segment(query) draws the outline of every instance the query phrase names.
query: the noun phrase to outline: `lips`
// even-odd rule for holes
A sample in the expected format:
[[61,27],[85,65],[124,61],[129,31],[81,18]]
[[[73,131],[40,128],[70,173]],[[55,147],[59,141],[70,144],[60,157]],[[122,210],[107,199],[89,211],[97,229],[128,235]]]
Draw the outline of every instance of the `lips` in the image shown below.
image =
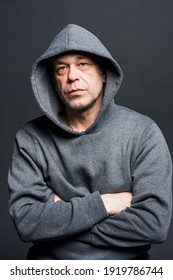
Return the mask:
[[84,89],[79,88],[77,89],[73,89],[66,92],[67,95],[76,95],[80,94],[81,91],[84,91]]

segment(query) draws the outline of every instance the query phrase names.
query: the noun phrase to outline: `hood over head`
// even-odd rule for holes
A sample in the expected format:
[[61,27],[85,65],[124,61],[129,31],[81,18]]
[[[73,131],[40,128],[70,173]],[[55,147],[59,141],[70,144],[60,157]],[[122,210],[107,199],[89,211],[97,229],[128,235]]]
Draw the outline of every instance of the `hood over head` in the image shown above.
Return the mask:
[[86,52],[93,55],[100,57],[104,64],[103,66],[106,70],[106,84],[104,93],[104,97],[102,107],[98,116],[95,122],[91,127],[94,128],[98,125],[101,119],[103,120],[103,115],[106,115],[106,111],[109,105],[114,98],[119,88],[123,78],[123,74],[121,68],[98,38],[93,34],[87,30],[77,25],[73,24],[68,24],[54,39],[51,43],[47,50],[37,59],[33,65],[31,76],[31,80],[32,88],[39,106],[45,115],[61,128],[69,131],[65,124],[62,122],[62,118],[60,117],[62,113],[63,107],[62,103],[54,87],[53,81],[53,77],[51,77],[50,64],[50,59],[58,55],[69,52],[75,51]]

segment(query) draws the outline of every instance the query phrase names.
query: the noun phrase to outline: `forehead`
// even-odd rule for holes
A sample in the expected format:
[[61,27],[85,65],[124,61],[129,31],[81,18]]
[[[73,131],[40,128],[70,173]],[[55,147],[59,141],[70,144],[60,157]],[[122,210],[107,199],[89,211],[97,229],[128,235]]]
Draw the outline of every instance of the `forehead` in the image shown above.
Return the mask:
[[53,60],[53,64],[69,62],[78,61],[78,60],[87,59],[92,61],[96,63],[96,58],[94,58],[94,56],[87,53],[81,52],[69,52],[71,53],[67,53],[56,56]]

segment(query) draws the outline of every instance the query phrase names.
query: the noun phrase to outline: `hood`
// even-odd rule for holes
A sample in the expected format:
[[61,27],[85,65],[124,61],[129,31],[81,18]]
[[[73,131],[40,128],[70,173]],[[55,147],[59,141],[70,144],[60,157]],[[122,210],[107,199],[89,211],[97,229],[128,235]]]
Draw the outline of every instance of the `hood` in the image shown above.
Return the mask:
[[106,111],[110,103],[114,102],[114,98],[119,88],[122,81],[123,75],[121,68],[98,38],[93,34],[87,30],[77,25],[72,24],[68,24],[53,40],[47,50],[37,59],[33,65],[31,76],[31,82],[34,94],[39,106],[44,114],[45,115],[58,126],[62,129],[70,132],[71,133],[76,133],[69,130],[63,122],[61,117],[62,109],[62,103],[58,97],[55,91],[53,83],[53,79],[50,78],[49,64],[50,58],[65,52],[76,51],[81,51],[96,55],[100,57],[105,61],[106,69],[106,83],[103,102],[102,107],[98,116],[95,122],[89,129],[96,129],[99,125],[101,118],[103,122],[103,120],[106,115]]

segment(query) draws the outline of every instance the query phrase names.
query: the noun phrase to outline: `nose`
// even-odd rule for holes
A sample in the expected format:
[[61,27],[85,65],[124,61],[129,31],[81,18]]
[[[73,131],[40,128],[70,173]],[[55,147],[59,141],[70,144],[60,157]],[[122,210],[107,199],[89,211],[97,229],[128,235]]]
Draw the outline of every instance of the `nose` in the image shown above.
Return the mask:
[[78,79],[79,79],[79,72],[77,68],[76,69],[75,65],[70,65],[68,73],[68,78],[70,81],[74,81]]

